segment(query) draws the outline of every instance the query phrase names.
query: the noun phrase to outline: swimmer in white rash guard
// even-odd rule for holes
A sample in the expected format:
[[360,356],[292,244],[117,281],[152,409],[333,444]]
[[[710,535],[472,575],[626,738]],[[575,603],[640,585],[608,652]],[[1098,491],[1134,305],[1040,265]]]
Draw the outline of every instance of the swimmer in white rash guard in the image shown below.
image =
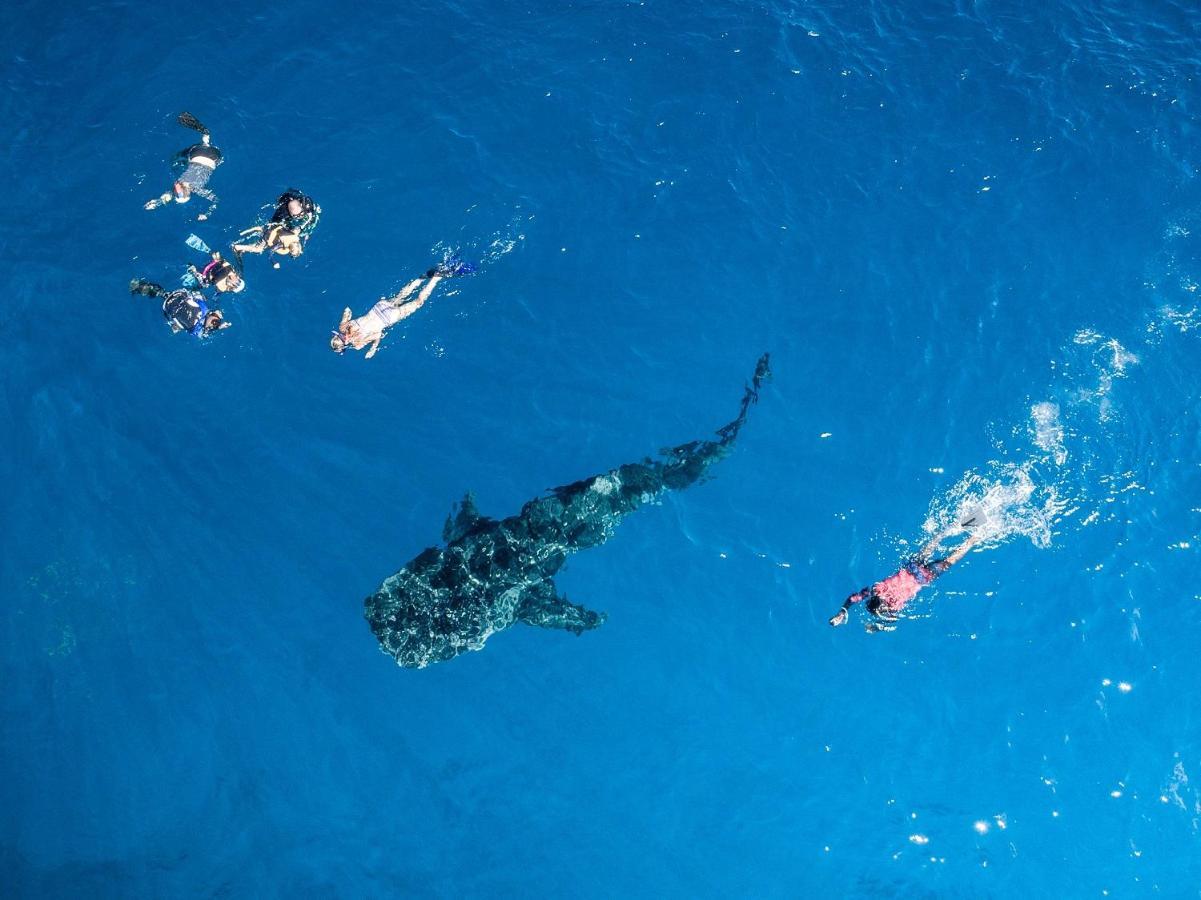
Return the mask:
[[417,278],[408,283],[394,296],[381,299],[364,315],[353,319],[350,307],[344,309],[338,329],[331,334],[330,346],[333,351],[340,354],[347,349],[358,350],[368,348],[364,358],[372,358],[378,350],[381,340],[388,328],[416,312],[426,302],[441,279],[473,273],[473,268],[467,264],[454,260],[429,270],[424,278]]
[[211,144],[211,136],[207,128],[189,113],[185,112],[178,116],[179,124],[201,133],[201,142],[178,152],[176,159],[186,164],[186,168],[172,186],[172,190],[145,204],[145,209],[152,210],[172,202],[183,204],[188,202],[194,194],[210,201],[210,207],[198,216],[201,221],[210,217],[217,205],[218,197],[206,187],[212,174],[222,161],[221,151]]

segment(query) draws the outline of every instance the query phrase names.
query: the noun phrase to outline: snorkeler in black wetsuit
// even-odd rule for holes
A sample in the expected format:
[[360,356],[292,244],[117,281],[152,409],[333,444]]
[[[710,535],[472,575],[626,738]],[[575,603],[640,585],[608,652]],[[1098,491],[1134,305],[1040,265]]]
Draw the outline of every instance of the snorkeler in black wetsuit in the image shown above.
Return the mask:
[[232,249],[240,257],[242,253],[262,253],[266,251],[297,257],[302,254],[307,241],[317,224],[321,209],[311,198],[299,191],[290,188],[278,198],[272,217],[268,223],[247,229],[242,232],[243,241],[232,245]]
[[186,204],[194,193],[210,202],[209,208],[197,217],[202,220],[207,219],[217,207],[218,197],[206,187],[212,174],[222,161],[221,151],[211,144],[211,135],[207,128],[189,113],[185,112],[178,116],[179,123],[202,134],[201,142],[182,150],[175,159],[187,165],[172,186],[172,190],[144,204],[148,211],[173,202]]
[[186,332],[201,339],[229,327],[231,323],[225,320],[220,310],[210,309],[202,292],[181,288],[169,292],[159,285],[144,279],[134,279],[130,285],[131,293],[162,299],[163,315],[173,332]]

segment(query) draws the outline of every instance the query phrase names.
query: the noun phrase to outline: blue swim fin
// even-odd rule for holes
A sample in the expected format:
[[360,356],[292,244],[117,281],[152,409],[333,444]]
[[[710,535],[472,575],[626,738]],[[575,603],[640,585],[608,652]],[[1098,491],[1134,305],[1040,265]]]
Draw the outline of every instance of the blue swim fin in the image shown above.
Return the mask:
[[427,277],[439,276],[443,278],[461,277],[476,274],[477,270],[476,266],[466,262],[456,256],[451,256],[426,273]]
[[189,234],[185,242],[189,247],[199,252],[207,254],[212,252],[208,245],[199,237],[194,234]]

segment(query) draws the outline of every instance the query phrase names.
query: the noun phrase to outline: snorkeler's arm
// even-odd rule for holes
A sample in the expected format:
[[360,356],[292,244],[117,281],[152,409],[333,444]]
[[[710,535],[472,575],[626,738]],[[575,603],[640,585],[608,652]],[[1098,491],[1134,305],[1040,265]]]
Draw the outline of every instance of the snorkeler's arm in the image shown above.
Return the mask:
[[147,210],[152,210],[165,205],[171,202],[173,198],[172,194],[169,192],[165,192],[157,198],[147,202],[143,207]]
[[345,326],[347,322],[351,319],[352,315],[352,310],[348,307],[344,309],[344,310],[340,320],[339,327]]
[[375,338],[371,343],[365,355],[365,359],[371,359],[376,353],[381,343],[382,336]]
[[849,608],[854,604],[863,601],[870,595],[871,588],[865,588],[860,591],[853,594],[847,597],[839,611],[829,619],[829,624],[833,627],[837,627],[845,624],[848,619],[849,613]]

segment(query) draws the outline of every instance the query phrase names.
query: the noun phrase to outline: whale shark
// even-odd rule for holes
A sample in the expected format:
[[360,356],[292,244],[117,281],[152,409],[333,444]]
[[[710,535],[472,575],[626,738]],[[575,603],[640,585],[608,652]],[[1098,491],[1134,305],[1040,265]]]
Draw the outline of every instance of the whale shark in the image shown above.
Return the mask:
[[648,458],[550,490],[526,503],[518,514],[498,520],[481,515],[470,493],[453,507],[442,532],[445,546],[428,548],[386,580],[365,601],[365,616],[382,649],[402,667],[420,668],[483,648],[489,637],[518,623],[579,634],[603,625],[606,615],[570,602],[559,592],[553,580],[571,554],[604,543],[626,516],[670,490],[681,490],[704,479],[711,465],[727,456],[753,404],[758,401],[761,384],[770,374],[768,353],[759,358],[750,383],[745,388],[737,418],[716,431],[717,439],[696,441],[659,451],[659,459]]

